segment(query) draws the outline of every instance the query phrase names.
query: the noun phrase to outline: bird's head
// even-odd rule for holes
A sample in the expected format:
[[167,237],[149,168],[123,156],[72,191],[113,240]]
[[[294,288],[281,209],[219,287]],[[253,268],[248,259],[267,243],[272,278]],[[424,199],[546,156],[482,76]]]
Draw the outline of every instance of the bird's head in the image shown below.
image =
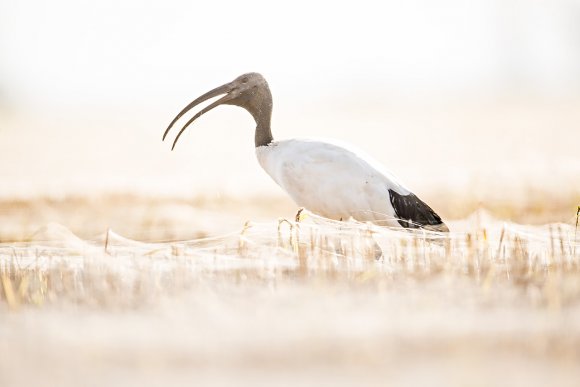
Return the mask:
[[269,125],[272,108],[272,99],[268,84],[262,75],[258,73],[248,73],[240,76],[228,83],[209,91],[196,99],[189,104],[173,119],[164,133],[163,138],[164,141],[169,131],[178,120],[191,109],[201,103],[211,98],[223,95],[223,97],[210,104],[198,112],[185,124],[176,137],[172,146],[172,150],[183,132],[190,124],[202,115],[216,107],[223,104],[239,106],[247,110],[253,117],[258,125]]

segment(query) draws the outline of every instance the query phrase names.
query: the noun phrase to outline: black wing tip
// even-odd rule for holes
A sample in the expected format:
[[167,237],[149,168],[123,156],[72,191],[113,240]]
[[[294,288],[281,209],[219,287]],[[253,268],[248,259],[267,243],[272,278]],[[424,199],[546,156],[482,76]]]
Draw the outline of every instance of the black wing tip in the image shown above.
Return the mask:
[[433,209],[420,199],[416,195],[412,193],[405,195],[400,194],[392,189],[388,189],[390,196],[390,200],[400,225],[406,228],[422,228],[444,232],[450,231],[441,218]]

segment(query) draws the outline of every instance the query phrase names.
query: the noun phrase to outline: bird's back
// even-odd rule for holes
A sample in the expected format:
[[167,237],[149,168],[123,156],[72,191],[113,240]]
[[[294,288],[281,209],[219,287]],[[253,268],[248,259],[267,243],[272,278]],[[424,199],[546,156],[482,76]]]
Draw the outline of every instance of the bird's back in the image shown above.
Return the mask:
[[273,143],[267,146],[256,148],[257,156],[261,165],[272,178],[285,190],[298,205],[328,218],[345,220],[351,217],[361,221],[370,221],[389,226],[398,226],[397,216],[389,198],[389,189],[403,196],[410,193],[395,177],[370,158],[360,152],[333,143],[310,140],[287,140]]

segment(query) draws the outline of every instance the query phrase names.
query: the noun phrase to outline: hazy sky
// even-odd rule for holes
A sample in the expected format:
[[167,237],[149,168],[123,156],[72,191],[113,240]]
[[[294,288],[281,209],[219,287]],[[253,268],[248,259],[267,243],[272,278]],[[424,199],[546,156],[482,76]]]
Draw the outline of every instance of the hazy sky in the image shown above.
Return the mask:
[[[168,146],[158,142],[164,127],[178,110],[196,96],[247,71],[259,71],[267,77],[275,97],[274,134],[279,137],[310,136],[336,137],[351,142],[406,173],[413,168],[399,162],[402,155],[431,144],[408,143],[416,138],[435,139],[434,128],[449,124],[451,140],[454,128],[470,123],[469,113],[482,97],[489,102],[507,95],[522,99],[516,115],[547,100],[549,111],[562,98],[575,105],[580,85],[580,1],[450,0],[437,1],[345,2],[189,1],[4,1],[0,3],[0,126],[1,173],[13,186],[62,191],[64,187],[133,187],[139,181],[151,186],[165,178],[176,185],[235,187],[243,181],[269,188],[252,157],[252,120],[242,112],[224,108],[199,121],[195,135],[188,132],[180,153],[168,153]],[[438,122],[420,120],[440,116],[432,102],[450,98],[468,103],[451,111]],[[457,138],[466,148],[477,144],[470,133],[481,121]],[[440,141],[440,154],[458,145],[452,141]],[[575,136],[569,123],[560,128],[564,136]],[[462,161],[459,152],[440,167]],[[515,124],[511,137],[516,141],[523,128]],[[226,156],[238,161],[236,166],[228,166]],[[226,184],[230,175],[245,176]],[[415,131],[413,136],[402,132],[401,127]],[[414,175],[420,174],[423,166],[415,166]],[[490,128],[491,133],[512,128]],[[530,148],[530,155],[538,155],[538,149]],[[548,128],[537,127],[540,132],[550,133]],[[566,147],[564,157],[574,157]],[[481,115],[494,106],[473,113]],[[550,143],[555,150],[562,144]],[[526,105],[531,95],[534,104]]]
[[9,96],[41,102],[52,101],[55,105],[80,98],[87,103],[109,101],[149,103],[152,95],[181,89],[184,84],[195,86],[204,78],[220,80],[247,71],[264,72],[276,86],[302,88],[312,92],[323,86],[329,90],[361,85],[393,89],[397,92],[428,90],[459,90],[506,86],[506,82],[534,88],[563,90],[580,85],[580,3],[576,1],[461,0],[385,2],[374,1],[334,2],[295,1],[283,3],[264,1],[133,1],[103,0],[5,1],[0,6],[0,41],[3,89]]

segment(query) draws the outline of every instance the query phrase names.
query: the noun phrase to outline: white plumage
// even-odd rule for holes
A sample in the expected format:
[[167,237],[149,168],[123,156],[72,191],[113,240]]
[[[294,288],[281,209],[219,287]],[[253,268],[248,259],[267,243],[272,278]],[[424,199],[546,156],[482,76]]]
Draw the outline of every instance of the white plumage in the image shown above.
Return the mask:
[[362,221],[370,221],[388,226],[399,226],[395,212],[388,198],[390,188],[403,195],[410,193],[393,176],[382,168],[374,161],[358,152],[332,143],[313,140],[293,139],[275,142],[256,148],[256,155],[261,166],[282,189],[286,191],[296,204],[322,216],[337,220],[353,218]]

